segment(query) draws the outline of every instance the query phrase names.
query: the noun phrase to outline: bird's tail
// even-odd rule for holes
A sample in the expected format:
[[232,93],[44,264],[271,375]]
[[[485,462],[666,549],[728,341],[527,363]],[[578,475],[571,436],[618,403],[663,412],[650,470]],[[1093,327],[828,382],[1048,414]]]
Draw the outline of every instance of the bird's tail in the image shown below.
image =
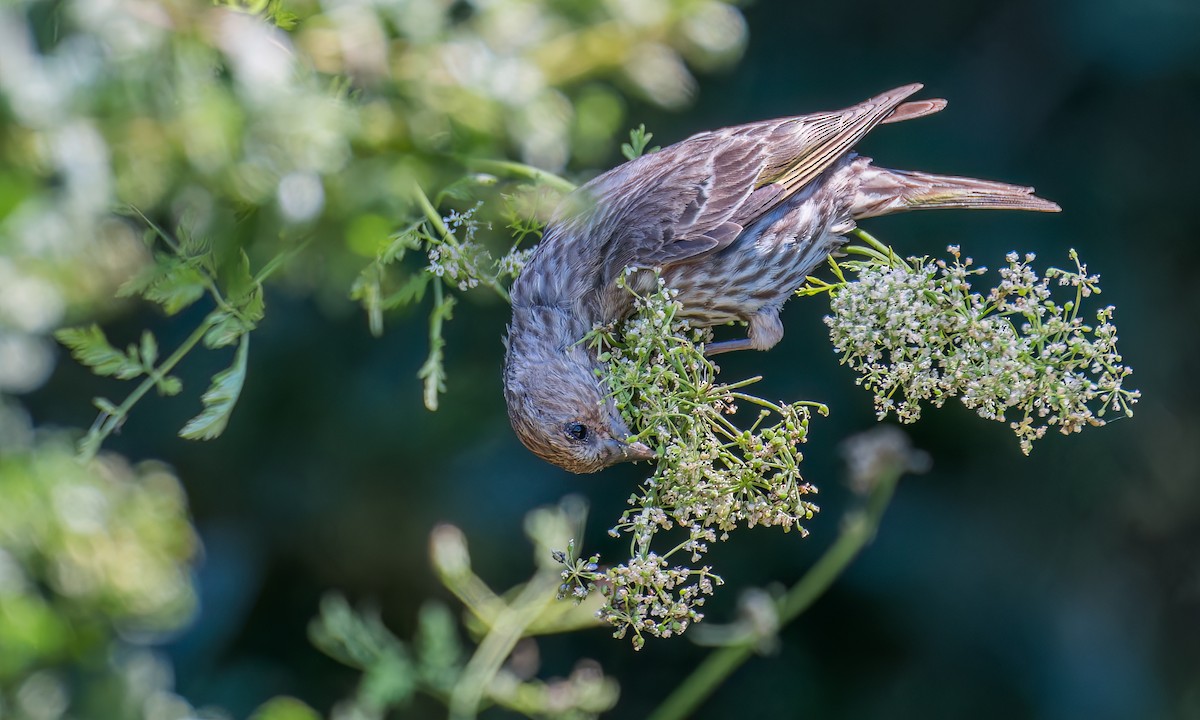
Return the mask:
[[1058,212],[1061,208],[1055,203],[1033,195],[1034,188],[971,178],[878,168],[867,165],[860,174],[860,185],[850,212],[855,220],[911,210],[951,208],[1023,210],[1045,212]]

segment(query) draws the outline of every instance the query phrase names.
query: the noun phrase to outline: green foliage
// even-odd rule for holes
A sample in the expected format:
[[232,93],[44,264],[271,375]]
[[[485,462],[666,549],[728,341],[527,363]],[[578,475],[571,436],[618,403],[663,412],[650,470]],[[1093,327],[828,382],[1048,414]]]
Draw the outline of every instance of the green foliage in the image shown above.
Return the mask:
[[179,433],[182,438],[196,440],[210,440],[222,435],[244,384],[249,344],[249,335],[242,333],[240,344],[235,356],[233,365],[213,377],[212,384],[202,397],[204,409],[200,414],[188,421]]
[[221,285],[224,289],[224,298],[214,292],[214,298],[218,306],[206,321],[210,326],[204,337],[204,345],[211,349],[225,347],[247,337],[263,318],[265,310],[262,281],[250,274],[250,259],[243,250],[232,255],[220,273]]
[[421,607],[416,635],[413,645],[415,654],[420,660],[421,682],[435,692],[449,695],[465,661],[464,650],[458,634],[457,623],[451,611],[442,603],[428,602]]
[[[100,400],[101,414],[81,449],[92,454],[121,425],[150,386],[170,395],[182,389],[166,374],[199,342],[212,349],[234,346],[264,319],[267,278],[280,275],[290,292],[349,295],[364,306],[372,333],[382,333],[385,313],[428,303],[434,285],[445,286],[429,307],[432,346],[421,371],[426,405],[435,408],[446,384],[440,328],[461,292],[483,285],[502,298],[529,251],[515,246],[538,233],[545,218],[498,197],[478,214],[471,207],[491,185],[514,198],[557,195],[572,184],[533,164],[559,171],[574,155],[598,160],[610,148],[624,111],[615,85],[631,88],[659,105],[676,106],[687,98],[690,78],[683,59],[708,67],[737,58],[745,36],[735,10],[720,0],[669,0],[651,17],[631,6],[593,0],[565,5],[554,0],[469,6],[432,0],[364,5],[350,17],[312,0],[213,0],[209,3],[117,0],[101,9],[89,0],[63,0],[48,14],[42,0],[16,0],[4,15],[10,48],[0,93],[0,153],[6,158],[0,226],[0,251],[11,257],[15,271],[61,304],[29,326],[48,333],[67,315],[85,323],[113,309],[113,296],[146,299],[173,317],[211,300],[202,333],[155,363],[107,348],[93,331],[63,336],[92,353],[93,366],[139,383],[123,402]],[[20,358],[42,365],[20,383],[35,388],[49,373],[50,352]],[[224,422],[188,428],[187,436],[212,437]],[[146,243],[136,242],[141,224],[152,227]],[[656,48],[652,59],[634,62],[649,44]],[[114,211],[136,206],[136,220]],[[154,223],[176,228],[173,238]]]
[[356,613],[342,597],[329,596],[322,602],[320,617],[310,625],[310,638],[315,646],[339,662],[363,671],[363,676],[353,702],[359,712],[366,717],[382,717],[388,710],[407,704],[417,688],[417,673],[406,645],[390,633],[375,612]]
[[[365,309],[372,335],[383,334],[383,312],[422,303],[428,288],[433,288],[429,320],[429,353],[418,374],[424,385],[423,399],[427,410],[437,410],[440,396],[446,391],[443,324],[451,318],[457,299],[454,291],[464,292],[483,285],[507,302],[507,285],[520,272],[531,251],[519,247],[529,236],[540,237],[547,215],[559,198],[558,192],[550,188],[549,175],[515,163],[504,163],[498,169],[517,175],[534,177],[534,181],[502,185],[491,175],[469,175],[445,187],[432,202],[418,186],[411,189],[422,216],[378,244],[374,260],[360,271],[349,293]],[[507,250],[498,260],[485,244],[485,236],[498,224],[505,223],[499,237],[491,237]],[[443,217],[438,204],[450,200],[466,203],[476,201],[464,210],[450,209]],[[415,267],[403,262],[413,255],[429,264]],[[508,192],[486,194],[489,202],[476,199],[480,193],[502,188]],[[481,219],[479,215],[498,213],[496,222]]]
[[384,283],[389,277],[389,266],[400,264],[409,250],[421,250],[425,243],[423,229],[424,223],[419,221],[388,237],[377,252],[375,260],[363,268],[351,287],[350,298],[358,301],[367,312],[371,334],[379,338],[383,332],[383,311],[421,302],[433,274],[421,269],[410,273],[392,289],[385,290]]
[[434,564],[447,588],[464,602],[474,621],[467,624],[478,644],[469,655],[450,611],[439,603],[426,603],[421,609],[414,641],[409,644],[395,637],[372,611],[354,611],[344,599],[333,594],[323,601],[320,616],[310,625],[310,638],[319,649],[340,662],[364,672],[355,694],[335,709],[334,718],[380,718],[408,704],[418,691],[448,705],[452,718],[472,718],[487,705],[495,704],[529,717],[584,720],[612,708],[617,698],[617,687],[591,662],[582,662],[568,678],[548,682],[522,676],[502,666],[522,639],[550,632],[564,632],[593,624],[592,609],[562,611],[563,606],[553,601],[558,572],[550,559],[549,544],[564,542],[569,533],[579,531],[584,509],[578,501],[566,500],[560,507],[536,509],[526,518],[527,529],[537,548],[538,568],[531,580],[501,596],[490,589],[471,569],[465,539],[457,528],[442,526],[435,528],[431,542]]
[[[163,673],[147,672],[162,661],[138,645],[179,627],[191,616],[195,601],[190,572],[198,544],[189,522],[183,490],[174,475],[159,463],[130,464],[110,454],[80,464],[62,437],[45,434],[27,442],[8,445],[0,457],[0,594],[0,714],[21,720],[63,716],[129,719],[148,717],[152,702],[164,712],[156,717],[184,718],[185,713],[166,714],[173,703],[191,710],[166,687],[146,684]],[[0,402],[0,424],[9,428],[23,421]]]
[[434,308],[430,315],[430,329],[429,333],[430,345],[429,355],[418,372],[418,377],[424,381],[424,401],[426,408],[432,411],[437,409],[439,395],[445,392],[444,356],[443,351],[445,344],[442,334],[442,325],[445,320],[451,319],[455,300],[453,296],[442,296],[440,285],[436,287]]
[[239,247],[223,251],[180,228],[176,239],[142,216],[151,228],[146,240],[152,249],[160,243],[167,251],[157,253],[158,260],[120,288],[123,296],[138,296],[161,305],[167,314],[172,316],[207,293],[215,307],[180,347],[159,363],[159,349],[152,334],[145,332],[139,345],[130,345],[124,354],[113,348],[99,326],[62,329],[55,334],[77,360],[100,375],[126,380],[144,378],[120,405],[101,397],[94,400],[101,414],[80,443],[80,454],[85,458],[95,455],[104,439],[124,423],[133,407],[152,387],[165,396],[180,394],[183,383],[169,372],[200,343],[213,350],[240,343],[231,366],[213,377],[211,386],[202,397],[205,409],[179,431],[182,438],[211,441],[225,430],[244,383],[250,335],[265,314],[263,282],[295,252],[283,251],[266,264],[257,276],[251,273],[249,255]]
[[[102,330],[96,324],[81,328],[66,328],[55,333],[56,338],[66,346],[76,360],[92,369],[97,375],[114,377],[124,380],[135,378],[147,373],[147,360],[151,369],[156,359],[156,345],[151,345],[155,352],[153,357],[142,359],[146,356],[140,352],[138,346],[130,345],[125,354],[111,346]],[[149,337],[152,344],[152,335],[148,332],[144,334],[143,346]]]
[[[502,218],[512,238],[512,246],[515,251],[527,240],[536,241],[541,239],[548,217],[562,197],[562,192],[538,185],[523,184],[518,186],[514,192],[502,196],[503,205]],[[504,271],[515,278],[524,262],[524,258],[520,258],[520,266],[512,268],[505,268]]]
[[204,276],[199,269],[185,258],[169,257],[160,257],[160,261],[148,267],[147,271],[121,286],[117,293],[119,297],[139,295],[152,302],[160,304],[168,315],[173,315],[192,304],[203,296],[205,291]]
[[647,146],[654,134],[646,132],[644,123],[629,132],[630,141],[621,145],[621,151],[624,157],[628,160],[633,160],[645,154],[656,152],[660,148],[656,146],[647,150]]

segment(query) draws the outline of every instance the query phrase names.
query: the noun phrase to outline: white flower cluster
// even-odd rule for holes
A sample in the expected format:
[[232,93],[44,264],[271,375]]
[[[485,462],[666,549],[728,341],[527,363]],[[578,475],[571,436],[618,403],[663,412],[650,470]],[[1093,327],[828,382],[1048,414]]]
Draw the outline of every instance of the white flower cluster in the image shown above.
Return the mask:
[[438,241],[428,243],[429,271],[438,277],[447,277],[456,281],[459,289],[464,291],[478,286],[481,280],[491,277],[482,269],[494,265],[490,253],[474,240],[480,228],[491,229],[491,223],[482,224],[474,217],[482,205],[482,201],[462,212],[453,209],[448,216],[441,218],[445,226],[454,235],[445,237]]
[[446,276],[456,281],[460,291],[478,287],[480,274],[475,262],[479,254],[483,249],[473,243],[464,243],[459,245],[443,244],[432,244],[428,251],[429,271],[438,277]]
[[[971,291],[971,278],[985,273],[951,245],[952,261],[911,258],[906,262],[851,262],[844,265],[858,274],[857,281],[837,285],[831,291],[832,316],[825,318],[837,353],[862,376],[857,381],[873,392],[880,420],[893,412],[903,423],[918,420],[923,400],[939,407],[953,396],[988,420],[1008,421],[1026,455],[1052,425],[1067,434],[1103,424],[1106,409],[1130,415],[1140,393],[1122,386],[1132,372],[1116,350],[1117,335],[1111,306],[1099,310],[1092,325],[1079,314],[1082,300],[1099,291],[1098,276],[1088,274],[1072,249],[1076,270],[1049,269],[1041,278],[1030,266],[1035,256],[1010,253],[999,272],[1000,283],[985,294]],[[1061,303],[1052,297],[1052,284],[1074,288],[1074,298]]]
[[637,556],[607,572],[606,577],[611,586],[605,591],[609,602],[600,614],[605,620],[617,627],[614,637],[624,638],[630,628],[635,632],[634,645],[639,649],[644,643],[642,632],[663,638],[683,633],[692,622],[699,620],[704,616],[696,609],[704,604],[705,596],[712,594],[714,585],[723,582],[706,567],[694,569],[683,567],[670,567],[667,559],[651,551],[643,556]]
[[531,256],[533,252],[532,248],[523,250],[518,248],[514,248],[499,260],[498,267],[498,272],[500,276],[508,276],[515,279],[521,272]]
[[[777,526],[807,534],[800,523],[811,518],[818,508],[805,498],[817,490],[799,477],[800,445],[806,440],[811,403],[778,405],[741,391],[755,380],[723,385],[714,381],[718,370],[704,355],[703,344],[712,338],[709,329],[694,329],[680,316],[681,305],[659,277],[656,291],[636,298],[636,312],[617,332],[603,327],[590,336],[606,369],[605,377],[618,408],[641,441],[660,448],[657,470],[628,501],[632,506],[609,533],[615,537],[630,536],[633,556],[624,563],[600,572],[597,555],[588,560],[567,560],[562,595],[580,599],[599,586],[607,601],[599,616],[616,627],[617,638],[632,630],[636,649],[644,645],[644,635],[666,637],[683,632],[691,623],[701,619],[704,600],[722,580],[708,565],[696,568],[671,563],[673,556],[684,555],[697,564],[715,540],[726,540],[738,527]],[[759,407],[748,430],[733,423],[740,402]],[[669,541],[673,547],[665,554],[651,549],[660,533],[682,530],[687,536]]]

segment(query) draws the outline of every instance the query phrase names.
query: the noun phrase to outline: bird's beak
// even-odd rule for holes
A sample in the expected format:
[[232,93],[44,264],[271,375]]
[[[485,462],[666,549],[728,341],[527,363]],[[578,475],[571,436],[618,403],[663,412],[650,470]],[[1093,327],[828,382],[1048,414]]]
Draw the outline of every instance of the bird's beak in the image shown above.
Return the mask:
[[642,442],[626,443],[614,438],[606,442],[606,450],[613,463],[651,460],[656,457],[656,452]]
[[625,444],[624,450],[628,458],[632,461],[651,460],[656,457],[656,452],[643,443],[639,442],[629,444]]

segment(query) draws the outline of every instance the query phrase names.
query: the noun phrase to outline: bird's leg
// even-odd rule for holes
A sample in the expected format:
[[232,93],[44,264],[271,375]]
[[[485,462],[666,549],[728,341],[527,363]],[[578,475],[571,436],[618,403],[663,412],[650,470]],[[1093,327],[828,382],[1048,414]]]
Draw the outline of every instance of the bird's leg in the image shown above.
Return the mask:
[[753,344],[750,338],[742,338],[742,339],[723,341],[709,344],[705,346],[705,355],[712,356],[728,352],[753,349]]
[[705,347],[705,354],[710,356],[727,352],[752,349],[759,350],[769,350],[781,340],[784,331],[778,308],[766,308],[749,317],[748,338],[719,342],[710,344]]

